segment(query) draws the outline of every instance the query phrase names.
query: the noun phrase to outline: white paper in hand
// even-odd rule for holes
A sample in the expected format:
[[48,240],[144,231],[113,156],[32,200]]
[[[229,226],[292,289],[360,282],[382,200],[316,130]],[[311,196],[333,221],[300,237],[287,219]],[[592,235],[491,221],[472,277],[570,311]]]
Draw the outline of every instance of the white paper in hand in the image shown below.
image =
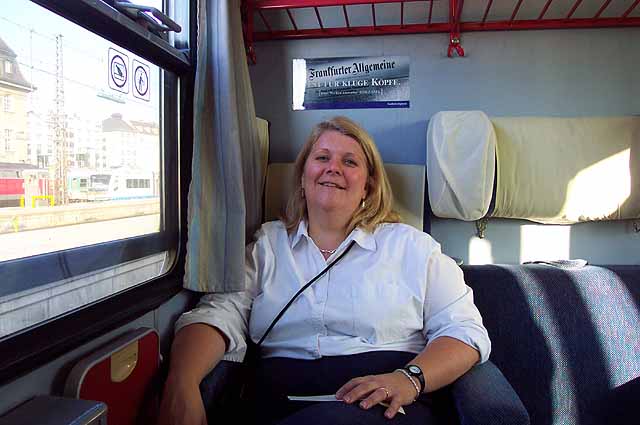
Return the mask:
[[[304,396],[288,396],[288,399],[292,401],[297,401],[318,402],[332,402],[341,401],[336,398],[334,394],[328,395]],[[402,414],[406,414],[403,408],[401,406],[398,412]],[[389,404],[384,402],[380,402],[381,406],[389,407]]]

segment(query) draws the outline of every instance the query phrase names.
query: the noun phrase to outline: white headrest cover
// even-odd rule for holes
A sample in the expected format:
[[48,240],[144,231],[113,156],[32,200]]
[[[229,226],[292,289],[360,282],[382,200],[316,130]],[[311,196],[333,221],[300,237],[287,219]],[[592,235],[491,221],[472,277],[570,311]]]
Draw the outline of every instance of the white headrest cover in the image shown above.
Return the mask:
[[482,218],[487,214],[491,201],[495,172],[496,137],[492,124],[486,114],[480,111],[449,111],[437,113],[430,119],[427,134],[427,175],[430,205],[435,216],[471,221]]

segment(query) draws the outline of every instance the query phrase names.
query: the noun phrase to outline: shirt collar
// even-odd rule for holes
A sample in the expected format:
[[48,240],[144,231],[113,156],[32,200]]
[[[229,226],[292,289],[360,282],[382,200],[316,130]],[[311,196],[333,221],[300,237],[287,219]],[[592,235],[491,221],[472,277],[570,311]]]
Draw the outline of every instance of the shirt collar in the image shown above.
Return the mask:
[[[376,251],[377,246],[374,235],[365,231],[360,228],[355,228],[346,239],[347,243],[354,239],[361,248],[371,251]],[[308,230],[306,220],[301,220],[296,231],[290,238],[290,244],[292,249],[304,238],[312,239],[308,234]]]
[[307,225],[305,220],[301,220],[299,224],[295,233],[294,233],[290,236],[290,240],[291,248],[293,249],[299,242],[303,237],[307,237],[308,239]]
[[358,227],[358,228],[354,229],[349,237],[356,241],[357,244],[362,248],[371,251],[376,251],[377,246],[375,238],[373,234],[366,231]]

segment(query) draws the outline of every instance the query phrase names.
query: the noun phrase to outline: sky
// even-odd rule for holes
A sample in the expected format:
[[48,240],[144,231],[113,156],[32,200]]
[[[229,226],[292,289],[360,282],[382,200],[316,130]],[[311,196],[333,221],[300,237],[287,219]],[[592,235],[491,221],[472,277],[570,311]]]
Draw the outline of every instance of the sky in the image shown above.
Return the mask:
[[[56,37],[62,34],[64,87],[65,95],[65,109],[69,115],[76,114],[84,118],[94,117],[100,121],[115,113],[122,113],[124,119],[130,119],[158,122],[159,78],[158,67],[80,27],[27,0],[2,0],[2,7],[0,11],[0,36],[17,55],[17,60],[23,76],[34,85],[36,89],[31,96],[31,110],[44,116],[49,109],[54,109],[56,60]],[[127,95],[116,91],[109,85],[109,48],[115,48],[128,57],[129,75],[134,73],[130,70],[133,58],[150,67],[150,100],[146,101],[134,98],[131,86]],[[124,104],[105,99],[97,96],[100,92],[126,100]],[[159,7],[162,0],[145,0],[144,4]]]

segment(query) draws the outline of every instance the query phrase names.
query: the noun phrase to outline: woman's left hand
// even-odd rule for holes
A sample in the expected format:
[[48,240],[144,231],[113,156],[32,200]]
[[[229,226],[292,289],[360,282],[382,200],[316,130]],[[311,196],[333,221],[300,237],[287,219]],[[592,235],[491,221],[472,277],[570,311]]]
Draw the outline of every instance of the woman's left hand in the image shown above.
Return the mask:
[[388,403],[389,405],[385,412],[385,416],[390,419],[394,417],[402,405],[403,406],[413,403],[416,398],[416,390],[407,377],[399,372],[393,372],[391,373],[353,378],[340,388],[336,393],[336,398],[345,401],[348,405],[360,400],[359,406],[364,409],[368,409],[382,402]]

